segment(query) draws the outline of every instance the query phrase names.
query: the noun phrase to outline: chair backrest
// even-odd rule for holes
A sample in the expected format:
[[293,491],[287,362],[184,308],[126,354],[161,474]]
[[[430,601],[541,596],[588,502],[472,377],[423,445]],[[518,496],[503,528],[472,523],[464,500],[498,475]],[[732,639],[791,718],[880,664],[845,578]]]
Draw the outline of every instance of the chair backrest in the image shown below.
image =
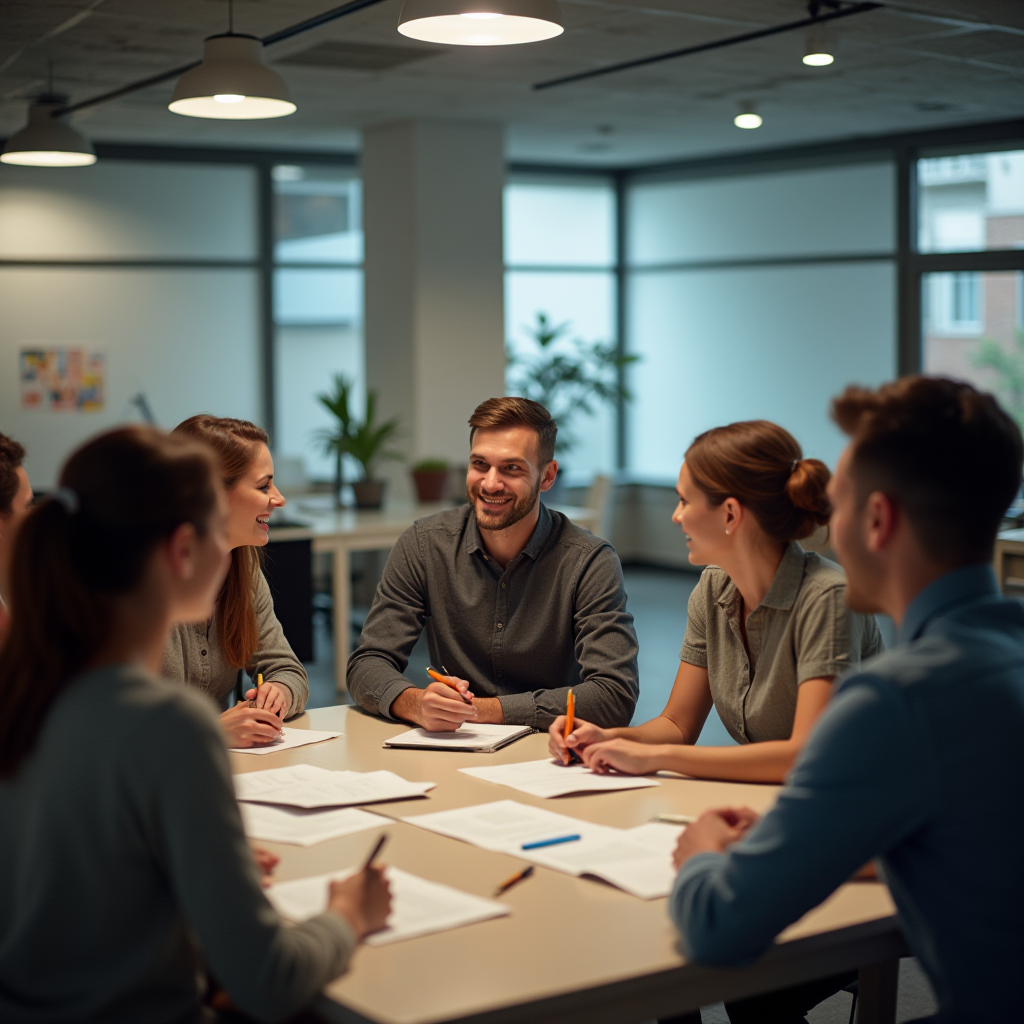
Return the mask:
[[611,537],[614,490],[614,483],[609,476],[601,474],[595,476],[587,494],[586,507],[594,512],[594,524],[591,532],[604,539],[610,541]]

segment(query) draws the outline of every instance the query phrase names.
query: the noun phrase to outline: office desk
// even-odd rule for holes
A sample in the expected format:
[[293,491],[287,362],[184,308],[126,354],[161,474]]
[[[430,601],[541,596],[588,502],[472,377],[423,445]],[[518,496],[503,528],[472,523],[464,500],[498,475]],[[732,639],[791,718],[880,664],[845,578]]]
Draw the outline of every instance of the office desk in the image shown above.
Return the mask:
[[[666,899],[642,901],[601,882],[568,876],[537,866],[534,876],[500,898],[514,909],[511,916],[379,948],[361,947],[346,974],[329,985],[319,1008],[332,1022],[389,1024],[514,1024],[625,1024],[674,1015],[720,1000],[734,999],[861,967],[860,1024],[890,1024],[894,1021],[898,957],[907,954],[887,889],[879,883],[849,883],[787,930],[776,945],[752,967],[720,971],[686,964],[666,912]],[[658,812],[698,814],[713,806],[744,804],[763,812],[773,804],[778,786],[706,782],[662,775],[659,788],[543,800],[458,773],[460,767],[523,761],[546,756],[546,735],[535,734],[492,754],[382,749],[382,741],[407,727],[377,719],[353,707],[317,709],[289,724],[299,727],[344,730],[340,739],[259,757],[231,754],[233,771],[244,772],[304,762],[333,769],[373,770],[385,767],[411,780],[438,783],[427,798],[372,805],[368,809],[391,818],[509,799],[620,828],[641,824]],[[497,884],[525,864],[512,856],[487,851],[399,822],[390,826],[382,862],[487,898]],[[264,843],[283,858],[277,874],[282,879],[308,876],[356,864],[366,853],[376,834],[363,832],[306,848]]]
[[[351,551],[391,549],[401,535],[418,519],[453,507],[446,504],[395,504],[379,510],[333,509],[304,505],[301,497],[293,505],[289,503],[287,514],[289,520],[304,523],[301,527],[271,528],[271,541],[311,539],[314,553],[327,553],[332,557],[333,580],[333,629],[336,688],[338,693],[346,693],[347,662],[351,652]],[[553,506],[577,525],[589,530],[593,525],[596,515],[592,510],[573,506]]]

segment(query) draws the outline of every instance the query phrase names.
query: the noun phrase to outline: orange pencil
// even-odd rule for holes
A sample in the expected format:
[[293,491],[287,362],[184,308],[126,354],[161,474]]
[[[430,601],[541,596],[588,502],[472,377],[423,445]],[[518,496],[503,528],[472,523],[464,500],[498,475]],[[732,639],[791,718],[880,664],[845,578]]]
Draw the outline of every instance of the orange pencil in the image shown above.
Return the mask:
[[[567,699],[566,719],[564,729],[564,740],[566,744],[569,736],[573,730],[574,724],[574,695],[571,687],[568,692]],[[567,757],[566,764],[570,763],[572,759],[572,752],[567,749]]]
[[429,677],[436,681],[455,689],[466,703],[470,703],[473,697],[462,694],[457,685],[446,677],[439,673],[431,667],[428,667],[426,671]]

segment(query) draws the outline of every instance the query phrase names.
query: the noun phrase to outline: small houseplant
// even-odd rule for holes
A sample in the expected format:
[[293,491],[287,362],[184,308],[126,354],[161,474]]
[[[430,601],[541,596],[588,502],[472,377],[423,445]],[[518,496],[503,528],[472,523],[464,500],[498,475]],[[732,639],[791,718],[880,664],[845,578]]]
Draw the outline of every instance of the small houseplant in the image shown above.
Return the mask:
[[449,464],[447,460],[436,458],[425,458],[414,464],[411,471],[415,484],[418,500],[425,503],[432,502],[439,502],[444,499],[449,473]]
[[397,416],[381,423],[376,422],[377,391],[372,390],[367,393],[365,415],[361,420],[352,414],[351,405],[352,381],[342,374],[336,374],[334,380],[334,391],[317,395],[322,405],[336,417],[336,424],[317,433],[323,450],[335,456],[335,479],[337,499],[339,504],[343,477],[343,458],[347,455],[359,465],[360,479],[352,482],[357,508],[381,508],[385,482],[375,478],[375,470],[381,460],[403,460],[403,454],[391,445],[401,430]]

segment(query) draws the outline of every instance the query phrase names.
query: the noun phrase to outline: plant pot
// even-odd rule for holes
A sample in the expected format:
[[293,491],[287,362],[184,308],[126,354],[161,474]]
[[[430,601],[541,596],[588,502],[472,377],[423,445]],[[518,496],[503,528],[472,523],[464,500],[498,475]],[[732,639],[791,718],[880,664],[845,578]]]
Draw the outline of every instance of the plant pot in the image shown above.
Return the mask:
[[418,501],[425,503],[434,503],[441,502],[445,496],[449,473],[448,469],[413,469],[412,474],[416,489]]
[[382,508],[385,481],[359,481],[351,484],[354,494],[357,509],[378,509]]

